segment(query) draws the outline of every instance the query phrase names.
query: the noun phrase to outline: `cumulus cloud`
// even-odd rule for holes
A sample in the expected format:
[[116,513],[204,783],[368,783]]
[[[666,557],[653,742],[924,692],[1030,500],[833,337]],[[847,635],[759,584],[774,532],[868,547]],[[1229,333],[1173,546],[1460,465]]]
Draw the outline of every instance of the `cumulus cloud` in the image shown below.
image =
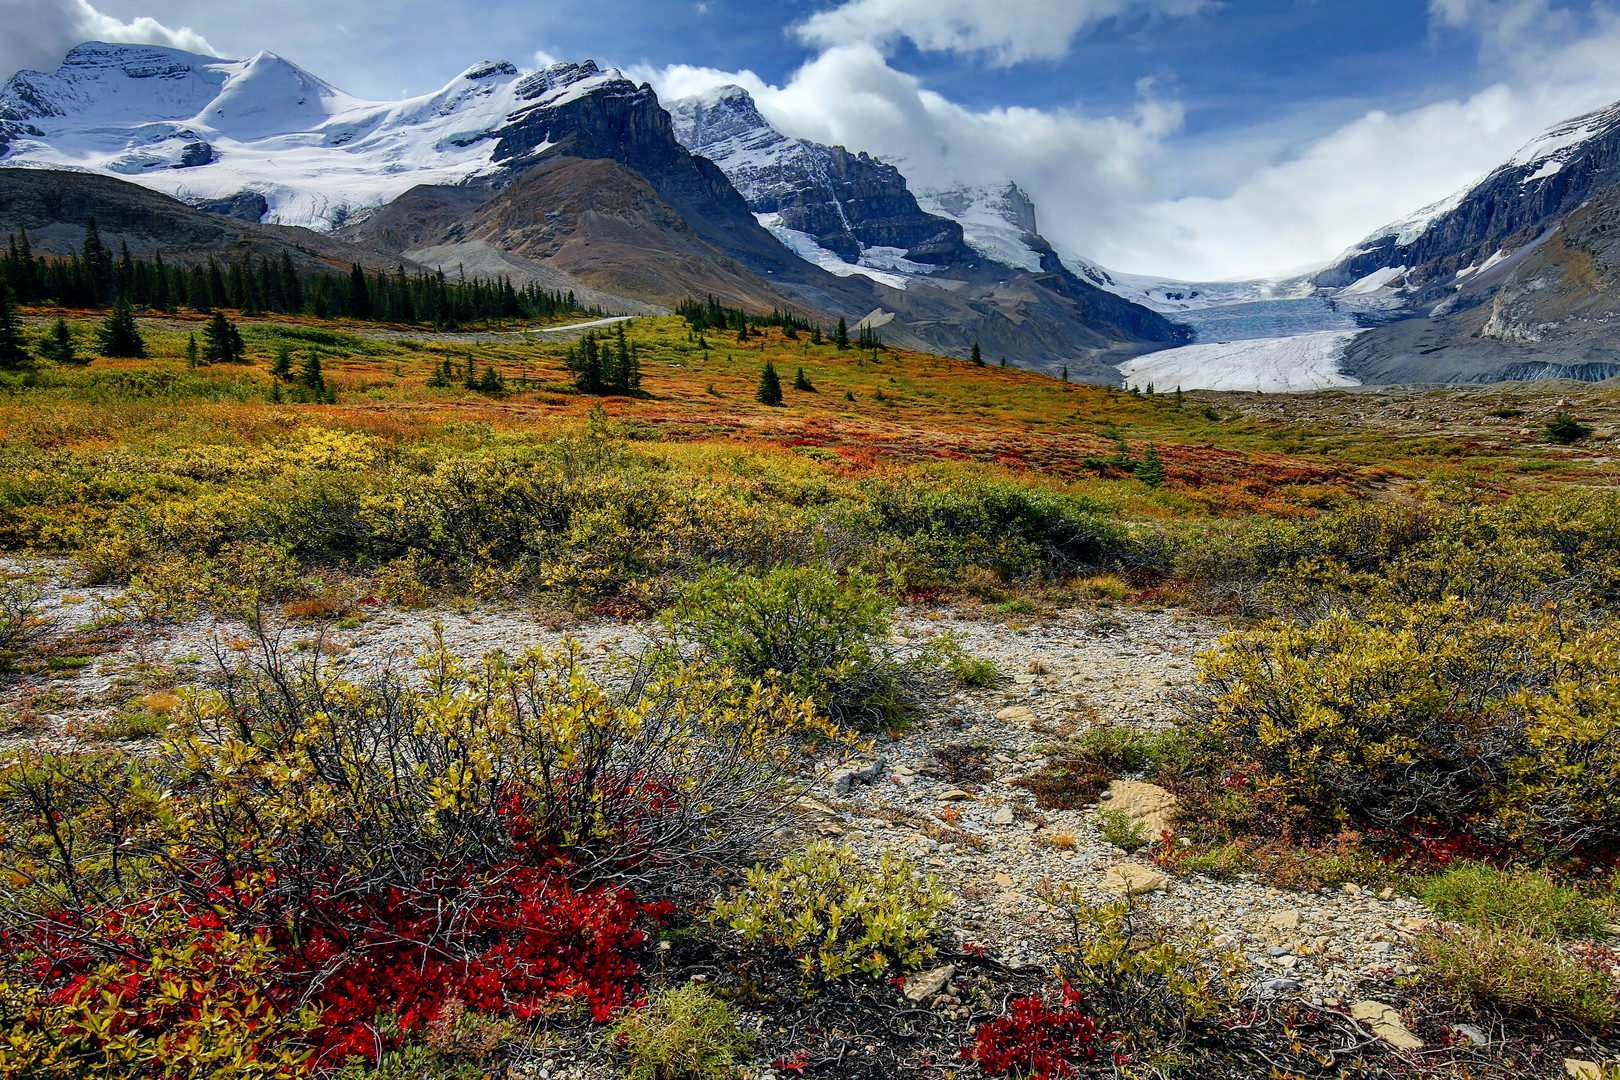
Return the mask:
[[[833,18],[868,19],[863,42],[829,45],[778,87],[752,73],[685,67],[641,71],[665,97],[684,96],[730,82],[750,90],[767,119],[787,134],[871,152],[899,164],[917,188],[1016,181],[1033,195],[1043,232],[1060,250],[1095,259],[1114,269],[1202,280],[1278,274],[1325,263],[1371,232],[1476,181],[1549,124],[1620,99],[1620,16],[1601,8],[1576,18],[1550,0],[1431,0],[1431,19],[1440,32],[1467,32],[1478,39],[1482,62],[1501,80],[1473,93],[1398,112],[1374,111],[1280,150],[1274,132],[1227,132],[1217,144],[1180,140],[1182,108],[1143,82],[1134,112],[1123,116],[1091,116],[1080,108],[971,110],[949,100],[890,63],[884,27],[926,7],[921,0],[855,0],[802,24],[812,40],[832,39]],[[1025,31],[1022,16],[1042,3],[952,1],[925,5],[935,16],[904,32],[920,46],[1039,55],[1038,34]],[[1045,36],[1064,44],[1090,21],[1127,7],[1123,0],[1079,4]],[[991,10],[1009,13],[1000,24],[988,17]]]
[[204,37],[189,27],[172,28],[146,15],[125,22],[99,11],[86,0],[0,0],[0,24],[8,28],[0,37],[0,79],[25,68],[53,70],[68,50],[81,42],[93,40],[164,45],[209,55],[218,55]]
[[794,28],[799,37],[813,47],[831,49],[862,41],[886,48],[904,37],[923,50],[982,54],[1001,66],[1033,59],[1062,58],[1076,34],[1097,23],[1127,16],[1186,16],[1205,8],[1207,0],[847,0],[843,4],[812,16]]

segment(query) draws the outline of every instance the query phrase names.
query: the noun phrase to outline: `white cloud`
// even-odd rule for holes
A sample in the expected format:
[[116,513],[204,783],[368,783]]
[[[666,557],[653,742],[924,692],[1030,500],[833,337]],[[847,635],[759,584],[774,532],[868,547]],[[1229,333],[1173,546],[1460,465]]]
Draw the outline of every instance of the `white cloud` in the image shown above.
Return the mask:
[[[1440,100],[1401,112],[1374,111],[1280,150],[1275,131],[1229,132],[1216,144],[1180,140],[1181,106],[1155,97],[1152,83],[1139,84],[1140,99],[1133,115],[1103,118],[1072,109],[997,108],[979,112],[957,105],[889,63],[880,18],[921,9],[908,0],[855,0],[805,25],[828,27],[834,15],[872,19],[868,41],[828,47],[778,87],[752,73],[681,67],[638,73],[666,97],[683,96],[732,81],[751,91],[768,120],[788,134],[864,150],[897,162],[917,186],[1016,180],[1033,195],[1043,232],[1056,245],[1116,269],[1204,280],[1279,273],[1325,263],[1372,231],[1474,182],[1549,124],[1620,99],[1620,16],[1599,8],[1573,32],[1569,15],[1549,0],[1431,0],[1435,26],[1477,36],[1484,66],[1500,80],[1467,96]],[[912,36],[920,45],[1009,49],[1019,40],[1019,14],[1038,5],[1003,2],[1011,13],[998,40],[988,18],[953,30],[953,13],[990,11],[992,5],[958,0],[928,7],[942,13]],[[1053,27],[1048,40],[1061,40],[1085,19],[1077,14]],[[1076,4],[1086,19],[1123,3]]]
[[203,36],[189,27],[172,28],[145,15],[125,22],[99,11],[86,0],[0,0],[0,24],[8,28],[0,37],[0,79],[25,68],[54,70],[68,50],[80,43],[94,40],[162,45],[210,55],[219,55]]
[[1206,6],[1206,0],[847,0],[836,8],[815,14],[794,28],[799,37],[816,48],[831,49],[863,42],[886,48],[905,38],[924,50],[984,54],[997,64],[1008,65],[1032,59],[1057,59],[1064,55],[1074,37],[1084,29],[1099,22],[1130,15],[1177,16],[1191,15]]

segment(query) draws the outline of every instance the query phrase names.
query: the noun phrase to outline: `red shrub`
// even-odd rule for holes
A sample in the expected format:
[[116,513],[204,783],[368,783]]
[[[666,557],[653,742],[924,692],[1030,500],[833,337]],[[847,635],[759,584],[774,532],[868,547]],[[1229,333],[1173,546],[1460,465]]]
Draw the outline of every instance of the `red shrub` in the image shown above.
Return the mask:
[[991,1021],[978,1028],[975,1044],[961,1051],[961,1058],[976,1062],[985,1073],[992,1075],[1016,1074],[1039,1080],[1054,1080],[1077,1075],[1076,1064],[1097,1060],[1100,1031],[1094,1019],[1077,1010],[1078,996],[1066,990],[1063,1007],[1051,1009],[1036,996],[1011,1001],[1009,1014]]

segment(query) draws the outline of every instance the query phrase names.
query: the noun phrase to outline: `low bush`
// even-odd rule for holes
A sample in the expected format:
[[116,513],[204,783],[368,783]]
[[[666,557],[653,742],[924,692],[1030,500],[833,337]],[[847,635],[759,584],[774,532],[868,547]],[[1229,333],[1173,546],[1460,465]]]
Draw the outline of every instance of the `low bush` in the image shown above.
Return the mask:
[[1610,918],[1602,907],[1572,889],[1557,884],[1544,875],[1520,871],[1505,871],[1481,863],[1454,867],[1424,883],[1421,898],[1436,915],[1446,919],[1462,921],[1481,929],[1502,928],[1543,936],[1560,937],[1600,934]]
[[858,971],[875,980],[895,969],[915,968],[933,959],[936,950],[929,942],[936,916],[952,903],[951,895],[941,890],[932,876],[921,880],[907,861],[887,851],[876,868],[866,867],[850,849],[816,840],[771,871],[760,865],[749,871],[744,888],[733,897],[716,902],[710,917],[724,922],[748,940],[787,949],[799,963],[805,992],[813,992],[818,985]]
[[[21,1070],[73,1076],[94,1059],[108,1076],[142,1076],[153,1059],[204,1075],[236,1060],[336,1066],[353,1054],[372,1061],[435,1022],[451,997],[478,1013],[524,1020],[569,1011],[604,1019],[636,995],[643,925],[670,910],[658,897],[753,849],[772,831],[808,737],[832,734],[805,704],[689,668],[639,672],[613,691],[591,680],[571,653],[459,662],[439,647],[423,659],[420,686],[386,670],[354,684],[282,661],[271,640],[260,641],[261,664],[219,672],[217,690],[182,694],[183,721],[160,752],[129,760],[116,755],[19,753],[0,769],[0,902],[5,930],[1,1044],[16,1048]],[[63,1045],[59,1024],[66,1015],[82,1037]]]
[[1069,994],[1061,1006],[1054,1008],[1034,996],[1010,1001],[1007,1013],[981,1025],[975,1033],[974,1043],[960,1052],[961,1059],[974,1062],[986,1075],[1027,1077],[1031,1080],[1061,1080],[1081,1074],[1078,1067],[1096,1061],[1105,1041],[1095,1020],[1081,1011],[1079,995]]
[[1434,931],[1420,937],[1414,953],[1422,978],[1466,1003],[1482,1002],[1532,1014],[1545,1020],[1569,1022],[1594,1030],[1610,1028],[1620,1016],[1620,1007],[1608,965],[1596,957],[1572,954],[1543,938],[1516,930],[1463,928]]
[[752,1048],[756,1039],[739,1029],[732,1007],[699,984],[690,983],[652,994],[643,1006],[626,1014],[608,1030],[603,1043],[628,1059],[621,1074],[628,1080],[726,1080],[739,1074],[735,1063]]
[[889,652],[895,604],[879,593],[873,580],[854,572],[842,583],[830,572],[820,567],[782,567],[758,576],[722,567],[679,590],[674,603],[659,617],[676,642],[751,679],[762,679],[784,691],[811,699],[835,719],[870,722],[894,719],[904,710],[913,675]]
[[1096,822],[1099,831],[1107,842],[1128,852],[1133,852],[1144,846],[1149,840],[1142,824],[1132,819],[1123,811],[1116,808],[1106,807],[1098,812]]
[[1232,1008],[1240,998],[1242,966],[1234,953],[1214,948],[1202,928],[1178,939],[1153,923],[1129,896],[1105,905],[1091,904],[1070,886],[1053,898],[1070,925],[1070,944],[1058,967],[1066,985],[1113,1038],[1116,1049],[1128,1065],[1147,1074],[1172,1071],[1182,1061],[1188,1044]]
[[0,572],[0,671],[8,669],[20,654],[43,641],[55,627],[55,620],[48,615],[44,597],[44,576],[36,570]]
[[1459,832],[1491,844],[1517,843],[1536,849],[1602,845],[1620,837],[1620,804],[1611,795],[1620,779],[1620,644],[1608,623],[1562,616],[1556,607],[1489,615],[1468,599],[1375,606],[1359,614],[1340,609],[1307,624],[1278,622],[1224,637],[1218,651],[1201,659],[1201,687],[1186,700],[1191,714],[1213,737],[1229,740],[1233,755],[1256,763],[1255,790],[1275,792],[1334,832],[1347,823],[1410,832],[1420,827]]

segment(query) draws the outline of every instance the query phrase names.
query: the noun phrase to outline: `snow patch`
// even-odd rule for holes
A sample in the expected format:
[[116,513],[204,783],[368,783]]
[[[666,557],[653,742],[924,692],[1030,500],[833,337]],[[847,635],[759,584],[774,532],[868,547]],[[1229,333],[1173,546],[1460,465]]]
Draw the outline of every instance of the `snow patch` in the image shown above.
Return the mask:
[[1321,332],[1290,337],[1190,345],[1140,356],[1120,366],[1119,371],[1129,384],[1153,383],[1162,392],[1172,388],[1272,392],[1299,392],[1360,384],[1339,370],[1347,343],[1362,330]]
[[1396,267],[1386,267],[1372,271],[1343,289],[1344,295],[1370,295],[1385,287],[1390,282],[1404,275],[1408,268],[1404,265]]
[[[869,248],[863,252],[861,262],[853,264],[846,262],[837,254],[821,246],[809,234],[782,226],[779,214],[755,214],[756,220],[799,257],[839,277],[860,275],[897,289],[907,289],[908,274],[926,272],[932,268],[903,258],[903,250],[891,248]],[[868,255],[887,268],[867,265]]]

